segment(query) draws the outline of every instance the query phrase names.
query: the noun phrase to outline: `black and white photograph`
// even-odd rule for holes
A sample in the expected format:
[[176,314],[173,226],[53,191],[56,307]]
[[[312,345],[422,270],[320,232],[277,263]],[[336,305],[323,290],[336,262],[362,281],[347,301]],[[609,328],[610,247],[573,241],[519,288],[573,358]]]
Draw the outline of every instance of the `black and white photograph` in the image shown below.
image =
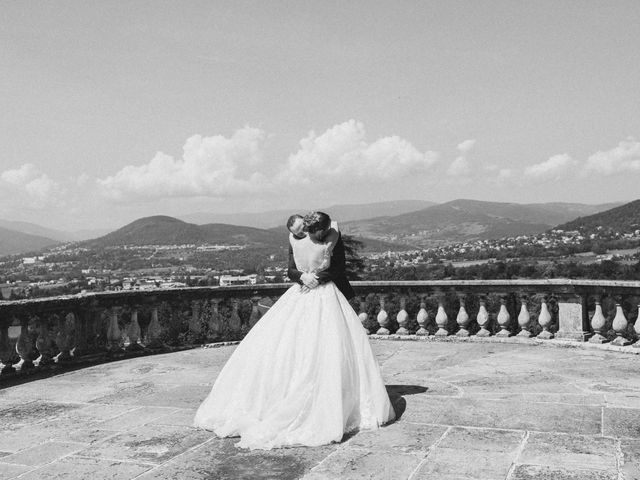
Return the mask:
[[0,0],[0,480],[640,480],[640,2],[636,0],[268,0]]

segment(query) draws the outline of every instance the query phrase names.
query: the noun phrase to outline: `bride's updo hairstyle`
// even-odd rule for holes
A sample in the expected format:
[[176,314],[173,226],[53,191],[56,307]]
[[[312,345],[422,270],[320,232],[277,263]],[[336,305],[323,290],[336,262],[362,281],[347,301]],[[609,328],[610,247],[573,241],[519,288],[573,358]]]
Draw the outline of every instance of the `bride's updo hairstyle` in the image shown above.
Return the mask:
[[331,220],[328,214],[323,212],[317,211],[315,212],[311,212],[305,215],[304,220],[304,230],[309,233],[313,233],[317,231],[324,230],[328,229],[331,224]]

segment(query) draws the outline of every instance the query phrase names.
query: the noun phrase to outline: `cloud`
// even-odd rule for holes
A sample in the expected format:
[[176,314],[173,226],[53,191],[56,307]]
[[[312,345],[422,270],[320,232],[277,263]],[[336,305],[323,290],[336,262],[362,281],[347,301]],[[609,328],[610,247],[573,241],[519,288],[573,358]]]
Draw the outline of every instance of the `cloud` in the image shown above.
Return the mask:
[[457,145],[456,147],[459,152],[459,154],[446,170],[446,175],[453,177],[467,177],[471,174],[473,169],[472,165],[467,158],[468,155],[475,145],[476,141],[475,139],[467,139]]
[[300,141],[300,149],[290,156],[286,165],[275,177],[275,183],[281,185],[318,186],[330,186],[338,188],[347,185],[352,185],[354,181],[377,183],[397,180],[414,175],[429,174],[432,166],[438,161],[438,156],[434,151],[420,152],[409,142],[397,136],[383,137],[371,143],[367,143],[365,129],[363,124],[354,120],[350,120],[332,127],[319,136],[312,132]]
[[475,139],[469,139],[464,141],[457,145],[457,149],[463,154],[465,154],[472,150],[475,145],[476,141]]
[[472,169],[471,164],[468,159],[464,156],[459,156],[454,160],[448,168],[446,172],[447,175],[456,177],[467,176],[471,173]]
[[529,177],[544,180],[557,180],[563,178],[574,170],[578,163],[567,154],[559,154],[551,157],[546,161],[526,167],[524,171],[524,174]]
[[[75,204],[80,199],[97,191],[102,198],[132,205],[146,201],[162,202],[171,199],[232,199],[245,202],[249,199],[260,200],[286,197],[291,201],[313,198],[357,197],[363,195],[368,186],[401,191],[405,183],[435,181],[434,166],[438,161],[438,154],[431,151],[420,151],[408,141],[396,135],[369,140],[363,124],[354,119],[335,125],[318,135],[312,131],[300,140],[298,148],[290,156],[269,161],[264,158],[266,133],[259,128],[245,127],[228,136],[217,135],[211,136],[193,135],[184,142],[182,155],[174,156],[159,152],[147,161],[122,167],[110,175],[97,178],[81,173],[72,178],[65,178],[69,204]],[[30,163],[17,169],[4,172],[0,178],[35,198],[44,198],[55,193],[59,185]]]
[[37,167],[31,163],[27,163],[18,168],[5,171],[0,176],[5,182],[18,186],[23,186],[32,180],[38,177],[41,173]]
[[53,198],[58,192],[59,188],[58,184],[46,175],[43,175],[25,184],[25,191],[31,196],[44,201],[45,200]]
[[83,187],[89,183],[91,179],[91,178],[88,174],[84,173],[81,173],[75,180],[76,185],[79,187]]
[[630,172],[636,172],[640,171],[640,143],[633,138],[629,138],[620,142],[617,146],[610,150],[606,151],[599,151],[589,157],[586,163],[586,170],[608,176],[621,173]]
[[505,180],[513,177],[514,173],[512,169],[504,168],[499,170],[498,174],[498,178],[501,180]]
[[262,153],[261,147],[266,134],[260,129],[246,127],[236,131],[229,139],[219,135],[208,137],[195,135],[187,139],[184,145],[182,159],[176,159],[159,151],[148,163],[138,166],[129,165],[123,168],[114,175],[97,181],[104,194],[109,197],[120,200],[135,198],[188,197],[192,196],[231,197],[263,190],[270,184],[265,176],[254,169],[262,164]]
[[19,196],[18,201],[26,201],[32,206],[43,206],[47,203],[57,203],[64,192],[59,183],[53,180],[47,175],[43,173],[34,165],[27,163],[15,169],[6,170],[0,174],[0,178],[13,189],[13,194]]

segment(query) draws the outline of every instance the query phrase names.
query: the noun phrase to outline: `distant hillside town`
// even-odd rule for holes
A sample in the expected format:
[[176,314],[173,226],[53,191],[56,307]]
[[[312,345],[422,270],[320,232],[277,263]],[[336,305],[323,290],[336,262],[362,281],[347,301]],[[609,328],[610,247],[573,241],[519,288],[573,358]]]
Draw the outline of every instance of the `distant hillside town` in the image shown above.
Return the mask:
[[[486,238],[488,231],[501,230],[496,225],[513,227],[518,222],[508,217],[495,217],[500,212],[517,217],[525,214],[514,204],[488,203],[483,210],[492,220],[481,229],[476,222],[471,229],[468,220],[479,221],[478,210],[483,202],[459,201],[428,207],[408,215],[432,221],[444,211],[466,209],[458,218],[462,222],[454,225],[449,217],[433,231],[424,225],[412,224],[409,229],[398,231],[399,244],[353,235],[350,222],[345,222],[342,228],[353,268],[352,277],[361,279],[478,277],[502,275],[521,276],[578,275],[598,275],[598,265],[605,264],[609,278],[640,275],[640,201],[635,201],[601,212],[574,219],[541,232]],[[164,288],[204,285],[237,285],[285,281],[288,250],[287,233],[284,227],[267,230],[220,224],[196,225],[166,216],[144,218],[99,238],[78,242],[62,243],[25,255],[16,254],[0,258],[0,290],[3,299],[21,298],[104,290]],[[452,235],[432,246],[421,246],[422,240],[415,242],[415,232],[429,232],[431,240],[447,229]],[[368,225],[403,224],[407,213],[396,216],[365,220]],[[540,207],[523,206],[524,212],[543,211]],[[414,238],[415,245],[408,244],[407,238]],[[454,241],[462,235],[464,231],[464,241]],[[556,212],[555,218],[567,216]],[[537,225],[540,219],[532,217]]]

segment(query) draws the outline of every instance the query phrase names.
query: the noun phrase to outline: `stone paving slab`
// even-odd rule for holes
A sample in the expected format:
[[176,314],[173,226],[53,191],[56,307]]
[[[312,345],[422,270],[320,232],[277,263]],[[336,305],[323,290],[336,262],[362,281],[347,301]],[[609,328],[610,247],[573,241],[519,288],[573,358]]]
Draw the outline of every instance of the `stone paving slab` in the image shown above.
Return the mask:
[[213,381],[235,347],[201,349],[128,359],[76,370],[0,390],[0,479],[173,479],[346,479],[415,480],[419,479],[590,480],[640,478],[640,355],[625,355],[609,349],[556,348],[519,342],[391,341],[371,339],[398,418],[395,422],[376,431],[357,432],[339,443],[320,447],[249,451],[235,447],[236,439],[221,439],[191,426],[195,410],[210,390]]
[[10,479],[14,478],[23,473],[33,470],[31,467],[20,465],[15,465],[0,463],[0,478],[5,479]]
[[108,394],[92,399],[90,402],[100,404],[114,404],[127,405],[136,404],[141,397],[162,394],[176,387],[176,385],[160,384],[153,383],[152,381],[147,380],[145,381],[133,381],[121,382],[113,386]]
[[129,431],[108,438],[99,444],[95,444],[79,452],[79,455],[92,458],[119,459],[135,462],[157,464],[162,463],[212,438],[213,434],[205,431],[175,426],[159,425],[144,425]]
[[381,451],[353,448],[340,448],[302,478],[306,480],[359,480],[370,479],[374,473],[378,478],[408,478],[420,463],[421,459],[412,454],[396,453],[386,450]]
[[624,460],[624,463],[622,467],[623,478],[627,480],[640,480],[640,440],[628,439],[623,439],[621,442],[621,453]]
[[574,470],[563,468],[556,468],[533,465],[518,465],[510,476],[510,480],[618,480],[618,475],[614,472],[608,472],[588,470],[584,469]]
[[18,394],[18,390],[8,389],[5,391],[0,391],[0,399],[4,398],[8,400],[19,401],[23,398],[37,398],[42,401],[69,403],[78,402],[87,402],[100,397],[113,393],[115,388],[111,383],[99,381],[88,381],[84,379],[81,381],[67,381],[61,376],[57,376],[52,378],[33,381],[22,385]]
[[604,394],[605,399],[607,407],[614,407],[631,408],[636,409],[640,408],[640,392],[632,392],[628,393],[610,393]]
[[148,422],[153,420],[175,412],[178,410],[167,407],[142,407],[142,406],[128,411],[122,414],[100,422],[95,425],[102,429],[124,431],[137,427],[142,426]]
[[82,443],[50,441],[42,444],[30,447],[19,452],[2,458],[3,463],[31,466],[40,466],[51,462],[59,458],[78,451],[85,447]]
[[422,458],[427,454],[431,446],[445,434],[449,427],[443,426],[424,425],[398,422],[377,430],[360,432],[352,437],[348,442],[349,448],[354,448],[377,452],[381,451],[396,452],[406,454],[412,454]]
[[606,398],[608,397],[603,394],[592,393],[584,394],[578,393],[574,394],[560,393],[512,393],[480,392],[473,395],[476,398],[497,401],[505,400],[523,403],[553,403],[558,404],[573,405],[577,406],[582,405],[601,406],[605,404],[610,405]]
[[407,409],[403,416],[406,421],[424,423],[505,429],[551,431],[582,434],[601,434],[602,407],[598,406],[581,406],[575,409],[563,404],[550,403],[546,404],[507,400],[496,401],[473,398],[440,398],[434,397],[429,399],[421,398],[407,398]]
[[515,453],[506,454],[499,451],[466,450],[455,448],[442,448],[438,447],[430,454],[412,478],[422,480],[451,480],[460,478],[478,480],[501,480],[505,479],[515,458]]
[[35,424],[56,416],[81,408],[84,405],[78,404],[68,404],[36,401],[30,396],[33,401],[8,409],[2,411],[2,421],[3,429],[15,429],[27,425]]
[[616,450],[617,446],[617,439],[596,436],[594,437],[533,432],[529,436],[519,459],[519,463],[570,469],[579,469],[615,471],[617,466]]
[[196,409],[179,409],[172,412],[152,420],[147,423],[149,425],[157,424],[158,425],[168,425],[190,427],[192,426],[196,411]]
[[640,438],[640,409],[620,408],[605,408],[603,417],[604,421],[603,431],[604,435],[615,437],[625,437]]
[[208,394],[211,390],[211,385],[176,385],[171,388],[164,391],[143,396],[138,397],[132,403],[137,405],[160,406],[170,407],[189,408],[197,409],[201,402]]
[[504,479],[516,457],[524,436],[523,432],[500,430],[474,429],[452,427],[430,453],[412,478],[419,479],[445,479],[464,478],[481,480]]
[[14,453],[25,449],[35,444],[41,443],[54,440],[68,440],[77,442],[90,444],[105,438],[119,432],[92,428],[81,423],[68,423],[63,419],[53,419],[33,425],[27,425],[19,429],[5,432],[0,437],[0,451]]
[[210,479],[223,480],[252,480],[269,479],[290,480],[299,479],[313,467],[321,462],[339,446],[333,445],[311,448],[285,448],[266,451],[238,449],[233,445],[239,440],[235,439],[211,439],[211,440],[172,460],[147,472],[139,480],[206,480]]
[[79,479],[98,479],[102,478],[112,480],[128,480],[134,478],[143,473],[151,468],[151,466],[113,460],[106,460],[80,457],[72,455],[61,459],[55,463],[39,468],[19,477],[22,480],[56,480]]

